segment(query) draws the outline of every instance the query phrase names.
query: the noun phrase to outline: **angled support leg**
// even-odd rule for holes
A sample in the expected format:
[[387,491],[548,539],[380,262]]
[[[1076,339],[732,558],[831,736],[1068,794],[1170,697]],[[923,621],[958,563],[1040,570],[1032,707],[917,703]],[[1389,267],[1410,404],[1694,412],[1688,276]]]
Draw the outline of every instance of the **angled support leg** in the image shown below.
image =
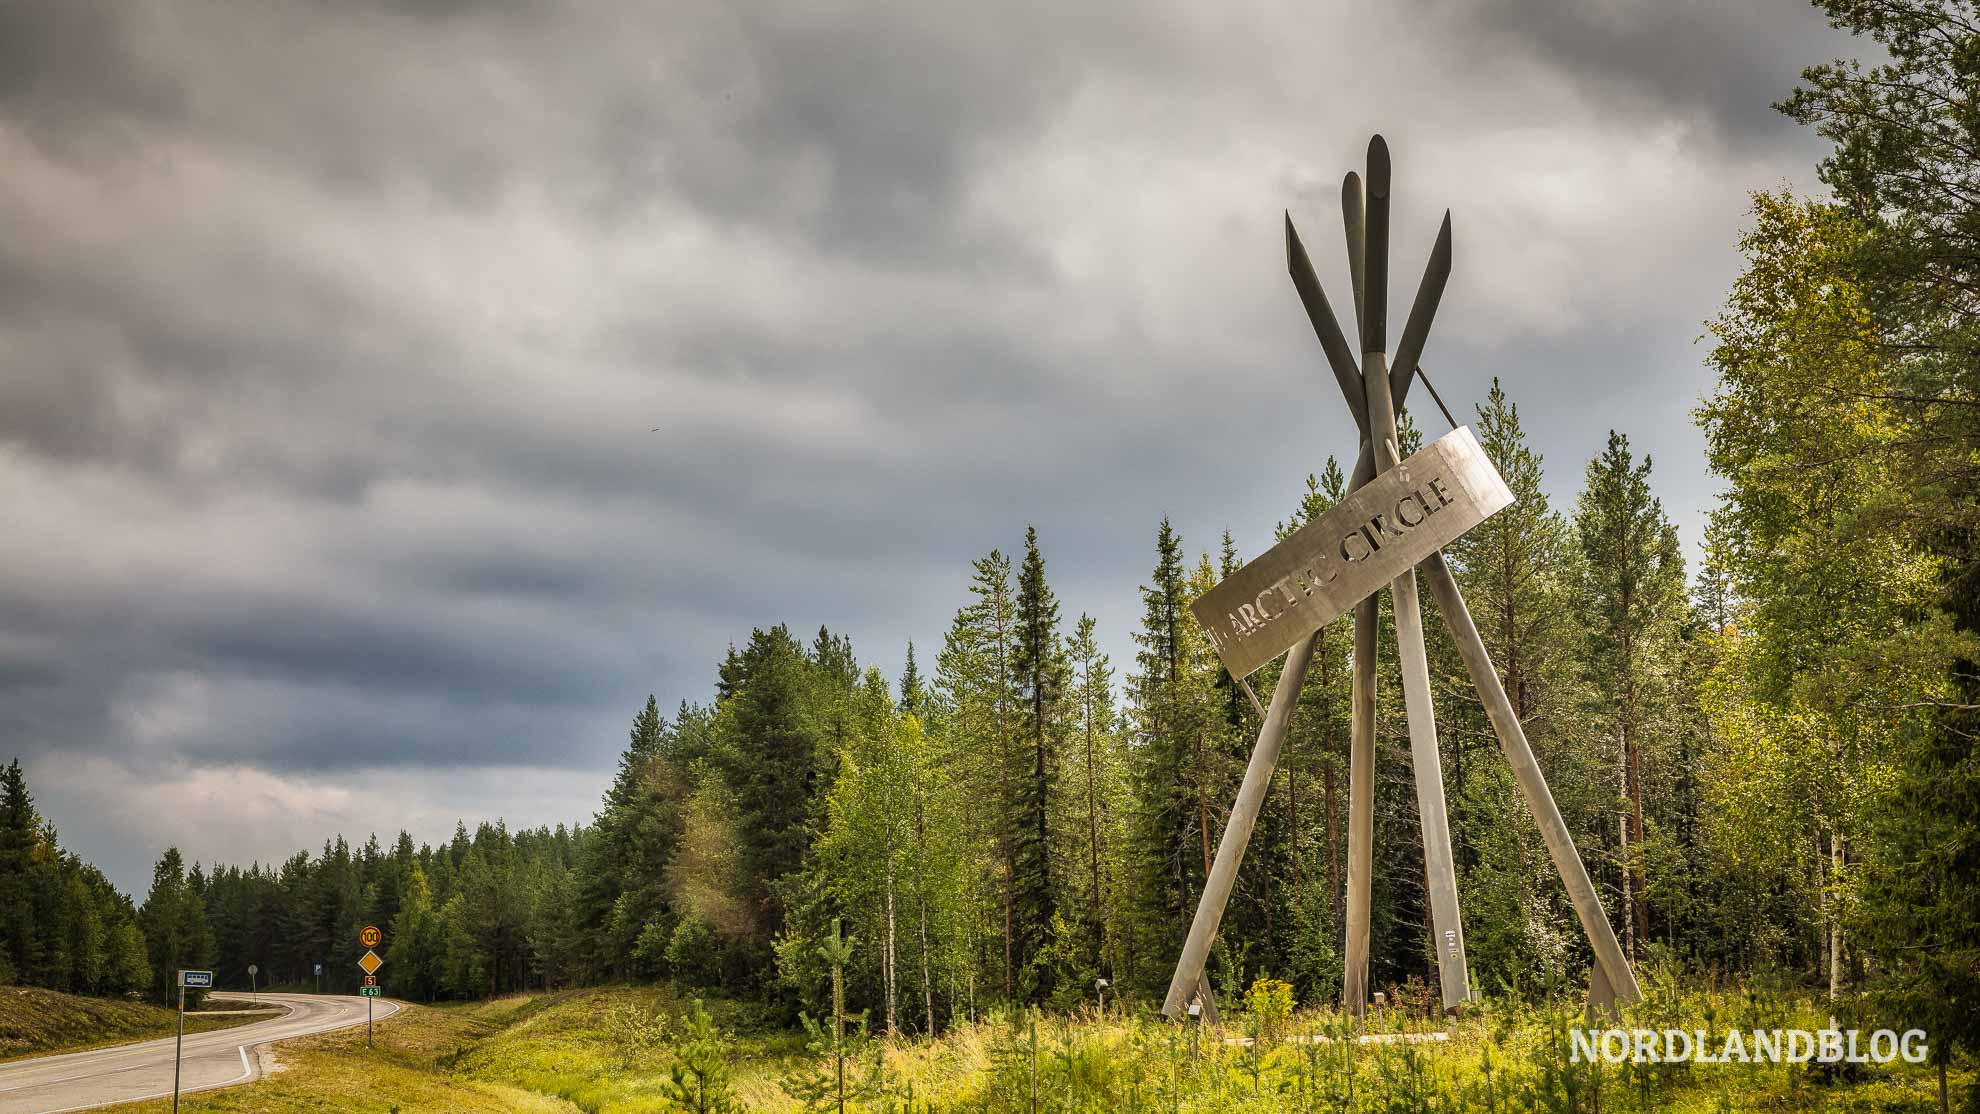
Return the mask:
[[1356,1018],[1363,1017],[1369,997],[1368,984],[1372,890],[1372,844],[1376,694],[1377,606],[1372,595],[1355,606],[1349,777],[1348,859],[1345,904],[1345,935],[1343,1007]]
[[[1468,974],[1440,756],[1416,578],[1414,569],[1402,572],[1390,586],[1402,674],[1429,901],[1435,939],[1442,1003],[1446,1010],[1458,1009],[1469,997]],[[1400,465],[1391,392],[1379,389],[1368,392],[1371,428],[1375,432],[1378,472]],[[1381,352],[1369,352],[1363,359],[1371,382],[1386,379],[1386,363]]]
[[1614,1002],[1633,1003],[1641,999],[1641,991],[1602,906],[1600,899],[1577,851],[1455,581],[1440,552],[1421,564],[1442,614],[1500,742],[1503,751],[1564,884],[1581,925],[1594,950],[1596,961],[1590,996],[1591,1007],[1610,1008]]
[[[1371,937],[1374,740],[1377,701],[1378,605],[1374,596],[1360,601],[1354,609],[1351,702],[1347,892],[1345,896],[1343,1005],[1353,1017],[1362,1018],[1369,998],[1368,978]],[[1370,428],[1363,375],[1345,341],[1329,345],[1328,331],[1338,338],[1340,331],[1322,294],[1317,307],[1302,294],[1349,407],[1361,431],[1365,458]],[[1342,186],[1343,217],[1358,340],[1366,337],[1366,230],[1363,189],[1358,175],[1348,172]],[[1318,283],[1289,223],[1295,255],[1291,259],[1296,288],[1303,279],[1317,291]],[[1364,468],[1359,462],[1351,477],[1350,490],[1361,487],[1373,476],[1372,456]]]
[[1599,1017],[1614,1016],[1616,1012],[1616,992],[1604,973],[1601,961],[1597,959],[1591,967],[1589,988],[1584,1015],[1591,1020]]
[[1205,991],[1206,1009],[1214,1009],[1203,974],[1210,946],[1218,930],[1248,842],[1269,787],[1297,701],[1312,660],[1317,635],[1309,635],[1290,649],[1227,823],[1164,1002],[1163,1013],[1172,1018],[1179,1016],[1200,983]]

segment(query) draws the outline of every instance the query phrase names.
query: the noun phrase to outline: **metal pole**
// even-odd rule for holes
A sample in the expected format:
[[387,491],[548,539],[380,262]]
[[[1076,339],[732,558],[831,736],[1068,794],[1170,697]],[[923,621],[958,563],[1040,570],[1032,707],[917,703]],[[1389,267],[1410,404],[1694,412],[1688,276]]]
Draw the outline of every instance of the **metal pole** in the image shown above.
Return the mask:
[[373,1039],[373,1012],[372,1007],[373,997],[370,995],[366,995],[367,1009],[367,1048],[371,1048]]
[[173,1110],[176,1114],[179,1108],[180,1088],[180,1065],[182,1057],[185,999],[185,991],[182,975],[179,990],[178,999],[177,1034],[175,1041],[174,1083],[173,1092]]
[[1318,635],[1314,633],[1294,645],[1288,655],[1224,831],[1164,1003],[1163,1012],[1173,1019],[1186,1007],[1190,993],[1201,983],[1209,949],[1225,910],[1242,857],[1266,795],[1304,681],[1310,666]]
[[1372,894],[1372,849],[1374,762],[1374,736],[1376,705],[1377,606],[1373,595],[1355,606],[1351,720],[1347,885],[1345,904],[1345,954],[1343,1005],[1356,1018],[1363,1017],[1367,998]]
[[[1469,998],[1468,976],[1435,719],[1417,585],[1414,570],[1406,570],[1391,583],[1392,607],[1400,658],[1428,890],[1443,1005],[1448,1010],[1459,1006]],[[1380,385],[1368,392],[1370,426],[1374,434],[1379,472],[1395,468],[1400,463],[1393,398],[1386,386],[1387,368],[1383,352],[1369,352],[1363,357],[1368,382]]]
[[[1372,594],[1355,607],[1349,780],[1348,887],[1346,898],[1343,1004],[1357,1018],[1364,1016],[1368,990],[1372,880],[1374,753],[1377,702],[1378,604]],[[1356,303],[1360,347],[1365,354],[1386,349],[1389,161],[1385,144],[1378,135],[1369,144],[1365,192],[1351,173],[1343,184],[1344,225]],[[1364,445],[1380,434],[1372,432],[1368,391],[1381,389],[1382,378],[1369,376],[1365,358],[1347,398],[1364,432]],[[1374,474],[1371,455],[1368,468],[1357,463],[1350,488],[1365,484]],[[1337,378],[1348,380],[1337,366]]]
[[1365,311],[1365,201],[1359,175],[1351,171],[1344,178],[1342,190],[1342,206],[1344,230],[1347,248],[1352,294],[1355,307],[1355,322],[1359,340]]
[[1606,916],[1597,893],[1569,833],[1455,581],[1440,552],[1422,562],[1431,590],[1499,739],[1503,751],[1564,884],[1581,925],[1595,952],[1596,964],[1591,991],[1591,1007],[1607,1008],[1602,990],[1613,999],[1627,1004],[1641,1000],[1641,991]]

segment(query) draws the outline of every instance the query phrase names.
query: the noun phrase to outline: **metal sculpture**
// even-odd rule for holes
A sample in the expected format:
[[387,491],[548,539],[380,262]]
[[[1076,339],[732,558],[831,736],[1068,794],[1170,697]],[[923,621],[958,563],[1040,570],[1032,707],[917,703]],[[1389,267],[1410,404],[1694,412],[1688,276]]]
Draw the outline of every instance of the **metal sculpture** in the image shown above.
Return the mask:
[[1640,990],[1439,547],[1511,502],[1511,494],[1464,427],[1402,461],[1395,418],[1413,379],[1451,268],[1451,220],[1447,211],[1391,362],[1386,339],[1391,165],[1385,141],[1378,134],[1369,143],[1367,186],[1351,171],[1343,182],[1342,205],[1361,356],[1355,359],[1288,214],[1285,225],[1289,273],[1362,438],[1349,495],[1343,502],[1219,584],[1191,607],[1228,669],[1240,682],[1282,651],[1288,655],[1261,727],[1165,1000],[1164,1013],[1175,1018],[1197,1000],[1207,1021],[1215,1014],[1203,969],[1280,754],[1320,629],[1352,606],[1354,617],[1344,1007],[1361,1017],[1368,995],[1378,592],[1385,583],[1391,593],[1443,1006],[1454,1011],[1471,996],[1443,788],[1416,573],[1422,571],[1596,956],[1588,996],[1591,1011],[1640,999]]

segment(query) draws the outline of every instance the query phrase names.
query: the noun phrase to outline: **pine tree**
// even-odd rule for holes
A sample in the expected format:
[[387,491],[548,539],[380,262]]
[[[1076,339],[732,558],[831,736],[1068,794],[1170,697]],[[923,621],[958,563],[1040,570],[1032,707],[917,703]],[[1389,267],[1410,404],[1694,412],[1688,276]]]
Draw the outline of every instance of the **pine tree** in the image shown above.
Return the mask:
[[399,914],[391,923],[386,956],[393,990],[397,997],[432,1002],[444,989],[444,954],[440,925],[424,871],[416,865],[409,871]]
[[571,871],[556,864],[538,864],[537,869],[541,877],[535,888],[526,934],[532,969],[546,990],[573,985],[579,978],[579,954],[581,935],[574,909],[576,890]]
[[1676,533],[1650,489],[1651,459],[1635,462],[1626,437],[1611,430],[1606,450],[1590,463],[1574,526],[1582,548],[1580,613],[1587,625],[1589,681],[1595,694],[1597,714],[1611,727],[1616,748],[1619,792],[1618,851],[1625,939],[1631,953],[1649,931],[1641,848],[1647,840],[1644,757],[1655,719],[1663,712],[1676,637],[1685,614],[1684,569]]
[[1087,962],[1102,972],[1120,961],[1109,927],[1118,895],[1112,877],[1119,848],[1117,830],[1122,818],[1123,763],[1113,693],[1113,672],[1109,658],[1099,649],[1094,618],[1082,613],[1066,651],[1072,671],[1069,695],[1072,707],[1073,752],[1078,766],[1071,779],[1077,800],[1075,823],[1079,846],[1075,867],[1084,876],[1079,896]]
[[1052,870],[1053,841],[1050,820],[1058,789],[1067,668],[1058,628],[1060,608],[1046,580],[1035,528],[1028,528],[1018,585],[1011,688],[1018,702],[1018,735],[1023,744],[1012,754],[1019,762],[1010,775],[1013,843],[1011,886],[1015,963],[1025,975],[1029,1000],[1038,1001],[1052,994],[1052,973],[1037,961],[1048,943],[1047,931],[1059,908]]

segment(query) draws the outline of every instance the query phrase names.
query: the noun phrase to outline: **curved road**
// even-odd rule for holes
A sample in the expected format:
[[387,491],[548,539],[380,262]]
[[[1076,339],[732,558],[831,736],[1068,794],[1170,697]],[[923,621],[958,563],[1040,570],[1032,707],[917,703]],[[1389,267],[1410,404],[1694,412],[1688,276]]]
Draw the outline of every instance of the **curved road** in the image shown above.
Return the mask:
[[[174,1037],[0,1064],[0,1114],[53,1114],[170,1095],[173,1083]],[[256,1050],[274,1042],[366,1023],[366,1000],[362,997],[283,994],[228,994],[215,996],[287,1007],[285,1016],[226,1029],[184,1036],[181,1094],[247,1082],[260,1075]],[[373,1019],[389,1017],[400,1009],[396,1004],[378,998]]]

